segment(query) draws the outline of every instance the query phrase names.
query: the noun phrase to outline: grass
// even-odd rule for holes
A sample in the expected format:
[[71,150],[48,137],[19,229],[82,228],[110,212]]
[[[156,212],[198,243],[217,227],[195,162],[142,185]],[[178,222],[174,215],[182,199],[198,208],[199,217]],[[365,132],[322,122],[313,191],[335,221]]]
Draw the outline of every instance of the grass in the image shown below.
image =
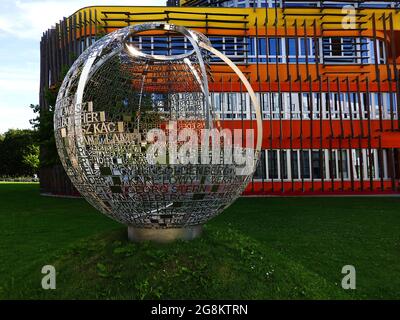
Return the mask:
[[[64,199],[39,196],[38,184],[0,183],[0,299],[16,298],[65,299],[87,298],[98,299],[304,299],[400,299],[400,197],[325,198],[242,198],[222,214],[208,223],[203,237],[190,242],[180,241],[167,245],[149,243],[133,244],[127,241],[124,227],[97,212],[82,199]],[[41,267],[47,264],[55,265],[57,272],[57,290],[41,290]],[[349,264],[355,266],[357,273],[357,290],[345,290],[341,289],[342,267]]]

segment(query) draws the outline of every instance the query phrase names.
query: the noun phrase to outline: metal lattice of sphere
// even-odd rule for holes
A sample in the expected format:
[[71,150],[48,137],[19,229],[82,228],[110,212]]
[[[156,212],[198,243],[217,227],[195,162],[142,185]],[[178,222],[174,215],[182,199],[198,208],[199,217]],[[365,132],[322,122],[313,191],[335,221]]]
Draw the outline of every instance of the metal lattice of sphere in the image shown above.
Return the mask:
[[[131,239],[148,238],[158,240],[177,238],[192,238],[201,231],[201,225],[222,211],[239,196],[251,179],[259,155],[262,132],[259,108],[253,91],[241,72],[224,56],[212,47],[208,39],[198,32],[174,25],[157,23],[147,23],[121,29],[104,36],[84,52],[75,62],[64,79],[57,98],[54,121],[56,143],[61,161],[69,177],[78,190],[95,208],[118,221],[128,225]],[[211,103],[208,81],[212,74],[208,64],[210,53],[218,56],[229,65],[244,83],[251,97],[257,117],[257,145],[253,148],[251,170],[244,174],[232,163],[210,161],[205,163],[200,161],[181,163],[167,151],[165,155],[155,153],[158,158],[151,162],[147,155],[151,146],[147,136],[152,129],[170,130],[173,125],[178,133],[184,128],[191,128],[197,133],[204,129],[221,129]],[[192,49],[178,55],[156,55],[139,49],[138,43],[139,35],[148,32],[161,32],[164,37],[178,35],[187,39]],[[169,132],[167,146],[173,143]],[[177,147],[183,146],[184,141],[177,141]]]

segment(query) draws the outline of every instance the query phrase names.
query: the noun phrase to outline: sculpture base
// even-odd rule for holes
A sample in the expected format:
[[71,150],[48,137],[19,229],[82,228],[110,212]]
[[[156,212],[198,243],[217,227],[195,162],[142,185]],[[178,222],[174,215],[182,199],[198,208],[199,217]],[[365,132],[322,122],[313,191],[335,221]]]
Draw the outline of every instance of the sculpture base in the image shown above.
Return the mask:
[[203,225],[197,225],[195,226],[191,226],[180,228],[153,229],[149,228],[141,228],[130,226],[128,226],[128,239],[133,242],[150,241],[158,242],[163,243],[171,242],[175,240],[191,240],[201,235],[203,229]]

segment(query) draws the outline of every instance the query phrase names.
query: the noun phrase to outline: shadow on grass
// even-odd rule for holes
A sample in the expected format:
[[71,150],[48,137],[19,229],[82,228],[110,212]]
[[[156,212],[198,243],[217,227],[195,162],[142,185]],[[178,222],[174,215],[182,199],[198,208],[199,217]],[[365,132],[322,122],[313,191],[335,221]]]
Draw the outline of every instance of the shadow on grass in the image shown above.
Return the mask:
[[126,240],[126,229],[120,229],[89,238],[74,245],[53,261],[57,271],[57,289],[45,291],[39,288],[40,273],[17,292],[13,292],[9,297],[14,298],[63,299],[280,299],[303,299],[350,298],[342,290],[327,282],[316,274],[306,270],[301,266],[287,259],[264,244],[254,240],[231,228],[221,229],[207,225],[203,237],[189,242],[179,241],[167,245],[146,242],[138,244],[131,243]]

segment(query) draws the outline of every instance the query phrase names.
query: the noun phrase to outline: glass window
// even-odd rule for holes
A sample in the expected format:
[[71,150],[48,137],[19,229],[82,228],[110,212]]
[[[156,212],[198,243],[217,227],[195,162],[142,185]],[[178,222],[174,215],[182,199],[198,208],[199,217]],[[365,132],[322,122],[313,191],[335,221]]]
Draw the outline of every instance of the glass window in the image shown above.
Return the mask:
[[321,178],[325,176],[325,156],[324,151],[317,150],[313,150],[312,153],[312,167],[313,177],[316,179],[323,179]]
[[370,178],[374,179],[375,177],[375,167],[374,150],[366,150],[367,162],[367,174],[368,178]]
[[302,106],[303,119],[309,119],[310,117],[310,97],[309,93],[303,93],[302,96],[302,103],[301,108]]
[[353,170],[355,179],[361,179],[362,172],[360,171],[362,170],[361,165],[362,160],[361,159],[362,156],[360,150],[352,150],[352,157],[354,169]]
[[289,38],[285,40],[287,41],[286,42],[287,48],[286,47],[289,62],[294,63],[296,63],[296,39],[294,38]]
[[265,56],[267,51],[266,48],[266,39],[264,38],[258,38],[258,53],[259,55],[263,55]]
[[239,7],[247,7],[248,5],[246,2],[246,0],[237,0],[237,2],[236,6]]
[[301,55],[306,55],[307,50],[309,53],[309,49],[310,48],[306,47],[306,43],[305,38],[300,38],[299,41],[300,45],[299,46],[299,50]]
[[231,37],[225,37],[224,40],[225,41],[224,46],[225,47],[224,49],[225,55],[235,55],[235,38]]
[[360,43],[359,38],[349,37],[343,37],[345,38],[337,37],[329,37],[327,38],[323,38],[322,42],[323,44],[323,54],[325,63],[330,63],[337,64],[341,63],[345,64],[350,63],[355,63],[359,62],[361,54],[361,50],[357,51],[357,47]]
[[237,94],[235,93],[229,93],[229,105],[228,110],[233,111],[237,111],[239,107],[239,103]]
[[[367,38],[361,38],[360,41],[361,42],[360,47],[362,59],[362,63],[369,63],[369,56],[372,56],[373,52],[374,51],[370,52],[369,47],[369,39]],[[372,59],[371,60],[372,62]]]
[[[281,38],[269,38],[268,41],[268,60],[269,62],[282,62],[282,53],[281,42]],[[277,61],[277,57],[278,57],[278,61]],[[262,47],[259,48],[262,49]]]
[[[400,149],[393,149],[391,152],[395,153],[393,155],[394,161],[393,168],[395,168],[394,172],[391,173],[393,174],[396,179],[400,179],[400,170],[396,169],[399,168],[400,168]],[[389,155],[388,155],[389,157],[391,156]],[[392,161],[391,159],[390,161]]]
[[254,179],[265,179],[266,177],[265,159],[265,150],[262,150],[261,152],[260,159],[258,163],[257,167],[254,174]]
[[333,179],[337,179],[338,177],[337,172],[336,159],[337,161],[336,155],[336,151],[334,150],[329,150],[329,168],[330,178]]
[[151,54],[152,46],[152,38],[149,36],[142,36],[141,39],[141,50],[145,52],[146,53]]
[[[318,2],[316,1],[307,1],[299,2],[298,0],[294,0],[290,1],[291,0],[287,0],[283,2],[285,8],[286,7],[316,7],[318,6]],[[277,2],[279,2],[278,0]]]
[[221,102],[220,93],[215,93],[217,92],[211,94],[211,95],[213,99],[213,106],[215,111],[219,111],[220,113],[221,109]]
[[166,37],[154,37],[153,52],[157,55],[168,55],[168,38]]
[[298,165],[298,160],[299,162],[298,155],[298,151],[292,151],[291,156],[291,169],[292,177],[293,179],[297,179],[299,178]]
[[338,156],[338,163],[339,177],[341,180],[342,176],[342,171],[343,173],[343,179],[347,179],[349,178],[348,163],[348,157],[347,150],[343,150],[339,151],[338,149],[339,158]]
[[277,150],[268,150],[268,178],[271,179],[278,179],[278,163]]
[[172,55],[176,55],[185,53],[185,38],[181,37],[172,37],[171,42],[171,53]]
[[241,56],[245,55],[245,38],[243,37],[237,37],[236,40],[236,55],[241,55]]
[[280,165],[281,177],[284,179],[288,179],[287,161],[287,151],[285,150],[280,150]]
[[360,7],[369,8],[389,8],[394,6],[395,4],[396,6],[395,1],[372,1],[374,2],[369,2],[359,3]]
[[382,64],[386,63],[386,59],[385,44],[382,40],[378,40],[378,44],[379,58],[379,63]]
[[223,44],[222,37],[209,37],[210,40],[213,47],[220,51],[224,50],[223,49]]
[[301,167],[301,173],[303,178],[305,179],[309,179],[310,177],[310,155],[309,150],[303,150],[301,153],[301,157],[300,161]]
[[342,55],[345,56],[356,56],[355,51],[355,38],[351,38],[345,37],[347,38],[342,38]]
[[342,51],[341,38],[337,37],[332,37],[331,39],[331,43],[330,47],[331,55],[334,56],[340,56],[342,55]]

